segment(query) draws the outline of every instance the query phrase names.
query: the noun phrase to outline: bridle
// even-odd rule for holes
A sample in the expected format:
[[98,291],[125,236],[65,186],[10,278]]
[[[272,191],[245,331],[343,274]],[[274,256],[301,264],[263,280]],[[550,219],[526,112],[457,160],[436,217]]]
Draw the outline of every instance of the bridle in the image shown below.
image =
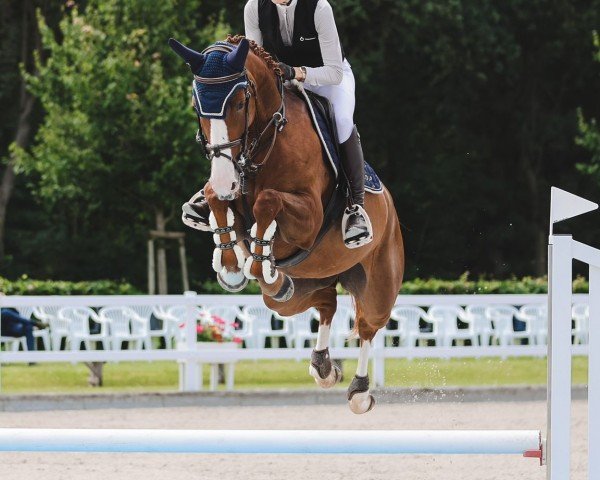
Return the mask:
[[[281,99],[280,107],[272,116],[267,124],[256,138],[250,140],[249,107],[250,100],[253,94],[257,103],[258,99],[255,84],[247,75],[247,71],[245,67],[241,72],[221,77],[210,78],[194,75],[194,81],[207,85],[222,84],[245,78],[246,82],[244,89],[245,126],[242,136],[235,140],[219,144],[209,144],[202,129],[200,108],[196,103],[195,96],[193,101],[198,120],[199,127],[196,136],[196,140],[201,146],[205,155],[209,160],[220,157],[224,157],[232,162],[240,177],[242,194],[247,193],[247,176],[255,174],[267,161],[271,154],[277,138],[277,134],[282,131],[287,123],[286,115],[284,82],[281,74],[277,72],[278,87]],[[260,143],[272,125],[273,133],[269,148],[265,156],[259,164],[252,161],[266,145]],[[235,48],[231,45],[222,43],[210,46],[201,53],[207,54],[215,51],[230,52]],[[236,156],[224,154],[223,150],[240,146],[240,151]]]

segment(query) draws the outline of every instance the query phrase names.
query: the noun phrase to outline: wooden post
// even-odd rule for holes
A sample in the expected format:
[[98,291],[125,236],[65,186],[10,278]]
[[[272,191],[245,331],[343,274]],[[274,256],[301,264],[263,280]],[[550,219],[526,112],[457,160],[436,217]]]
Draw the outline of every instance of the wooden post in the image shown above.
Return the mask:
[[154,240],[149,238],[148,243],[148,295],[154,295],[156,291],[155,253],[154,246]]
[[184,292],[190,290],[188,273],[187,266],[186,254],[184,238],[179,238],[179,252],[181,268],[182,276],[182,283]]
[[[167,270],[166,259],[165,242],[171,240],[176,240],[179,245],[179,255],[181,268],[183,292],[190,290],[189,281],[189,276],[187,266],[185,244],[185,234],[182,232],[175,232],[156,230],[150,230],[149,249],[154,253],[154,243],[150,247],[150,243],[159,240],[161,243],[158,249],[158,261],[156,265],[158,268],[158,294],[167,294],[166,287],[166,268]],[[149,259],[149,268],[155,269],[154,258],[152,254],[152,268]],[[155,294],[155,288],[150,289],[150,279],[149,281],[149,291]],[[155,278],[156,273],[153,276],[153,283]],[[155,283],[151,284],[155,287]],[[163,258],[161,259],[161,253]]]

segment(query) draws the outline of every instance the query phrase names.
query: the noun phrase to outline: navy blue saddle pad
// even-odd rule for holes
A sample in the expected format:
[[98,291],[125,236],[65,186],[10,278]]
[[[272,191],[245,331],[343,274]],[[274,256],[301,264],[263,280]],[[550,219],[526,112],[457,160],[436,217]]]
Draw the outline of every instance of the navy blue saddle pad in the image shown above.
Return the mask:
[[[327,99],[312,92],[305,90],[304,98],[307,102],[313,123],[322,143],[324,152],[324,156],[328,161],[337,179],[340,171],[340,155],[335,124],[335,120],[332,107]],[[373,168],[365,160],[365,190],[371,193],[383,193],[383,185]]]

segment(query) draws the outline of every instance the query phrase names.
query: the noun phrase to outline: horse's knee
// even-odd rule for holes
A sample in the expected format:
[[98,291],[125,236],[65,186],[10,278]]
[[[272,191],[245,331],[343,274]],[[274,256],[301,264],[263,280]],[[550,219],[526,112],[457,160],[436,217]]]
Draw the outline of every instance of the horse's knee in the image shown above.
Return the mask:
[[255,218],[260,219],[267,218],[265,219],[272,220],[281,211],[283,204],[280,194],[276,190],[270,189],[261,191],[256,199],[253,207],[253,211]]

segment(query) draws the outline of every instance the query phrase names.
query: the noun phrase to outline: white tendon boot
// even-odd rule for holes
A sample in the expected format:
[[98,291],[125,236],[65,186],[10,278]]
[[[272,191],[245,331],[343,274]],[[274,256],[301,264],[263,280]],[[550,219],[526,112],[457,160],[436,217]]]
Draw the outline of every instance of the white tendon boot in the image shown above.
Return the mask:
[[[273,240],[277,228],[277,224],[274,219],[266,230],[263,239],[256,238],[257,232],[257,224],[252,225],[251,232],[252,241],[251,244],[251,255],[245,260],[244,271],[244,275],[249,279],[255,279],[251,272],[253,262],[257,261],[261,262],[262,268],[262,273],[265,283],[271,285],[277,280],[279,273],[273,264],[271,256],[272,252]],[[262,247],[262,255],[256,253],[258,245]]]
[[[230,292],[235,293],[244,289],[249,280],[244,276],[243,269],[245,260],[244,253],[237,243],[236,231],[233,229],[235,216],[229,207],[227,213],[227,225],[224,227],[219,227],[216,218],[211,211],[209,218],[210,226],[214,232],[213,239],[216,247],[213,253],[212,267],[217,274],[217,279],[222,288]],[[237,264],[235,270],[229,270],[222,265],[222,258],[223,250],[232,249],[236,257]],[[229,235],[229,240],[225,242],[222,241],[221,236]]]

